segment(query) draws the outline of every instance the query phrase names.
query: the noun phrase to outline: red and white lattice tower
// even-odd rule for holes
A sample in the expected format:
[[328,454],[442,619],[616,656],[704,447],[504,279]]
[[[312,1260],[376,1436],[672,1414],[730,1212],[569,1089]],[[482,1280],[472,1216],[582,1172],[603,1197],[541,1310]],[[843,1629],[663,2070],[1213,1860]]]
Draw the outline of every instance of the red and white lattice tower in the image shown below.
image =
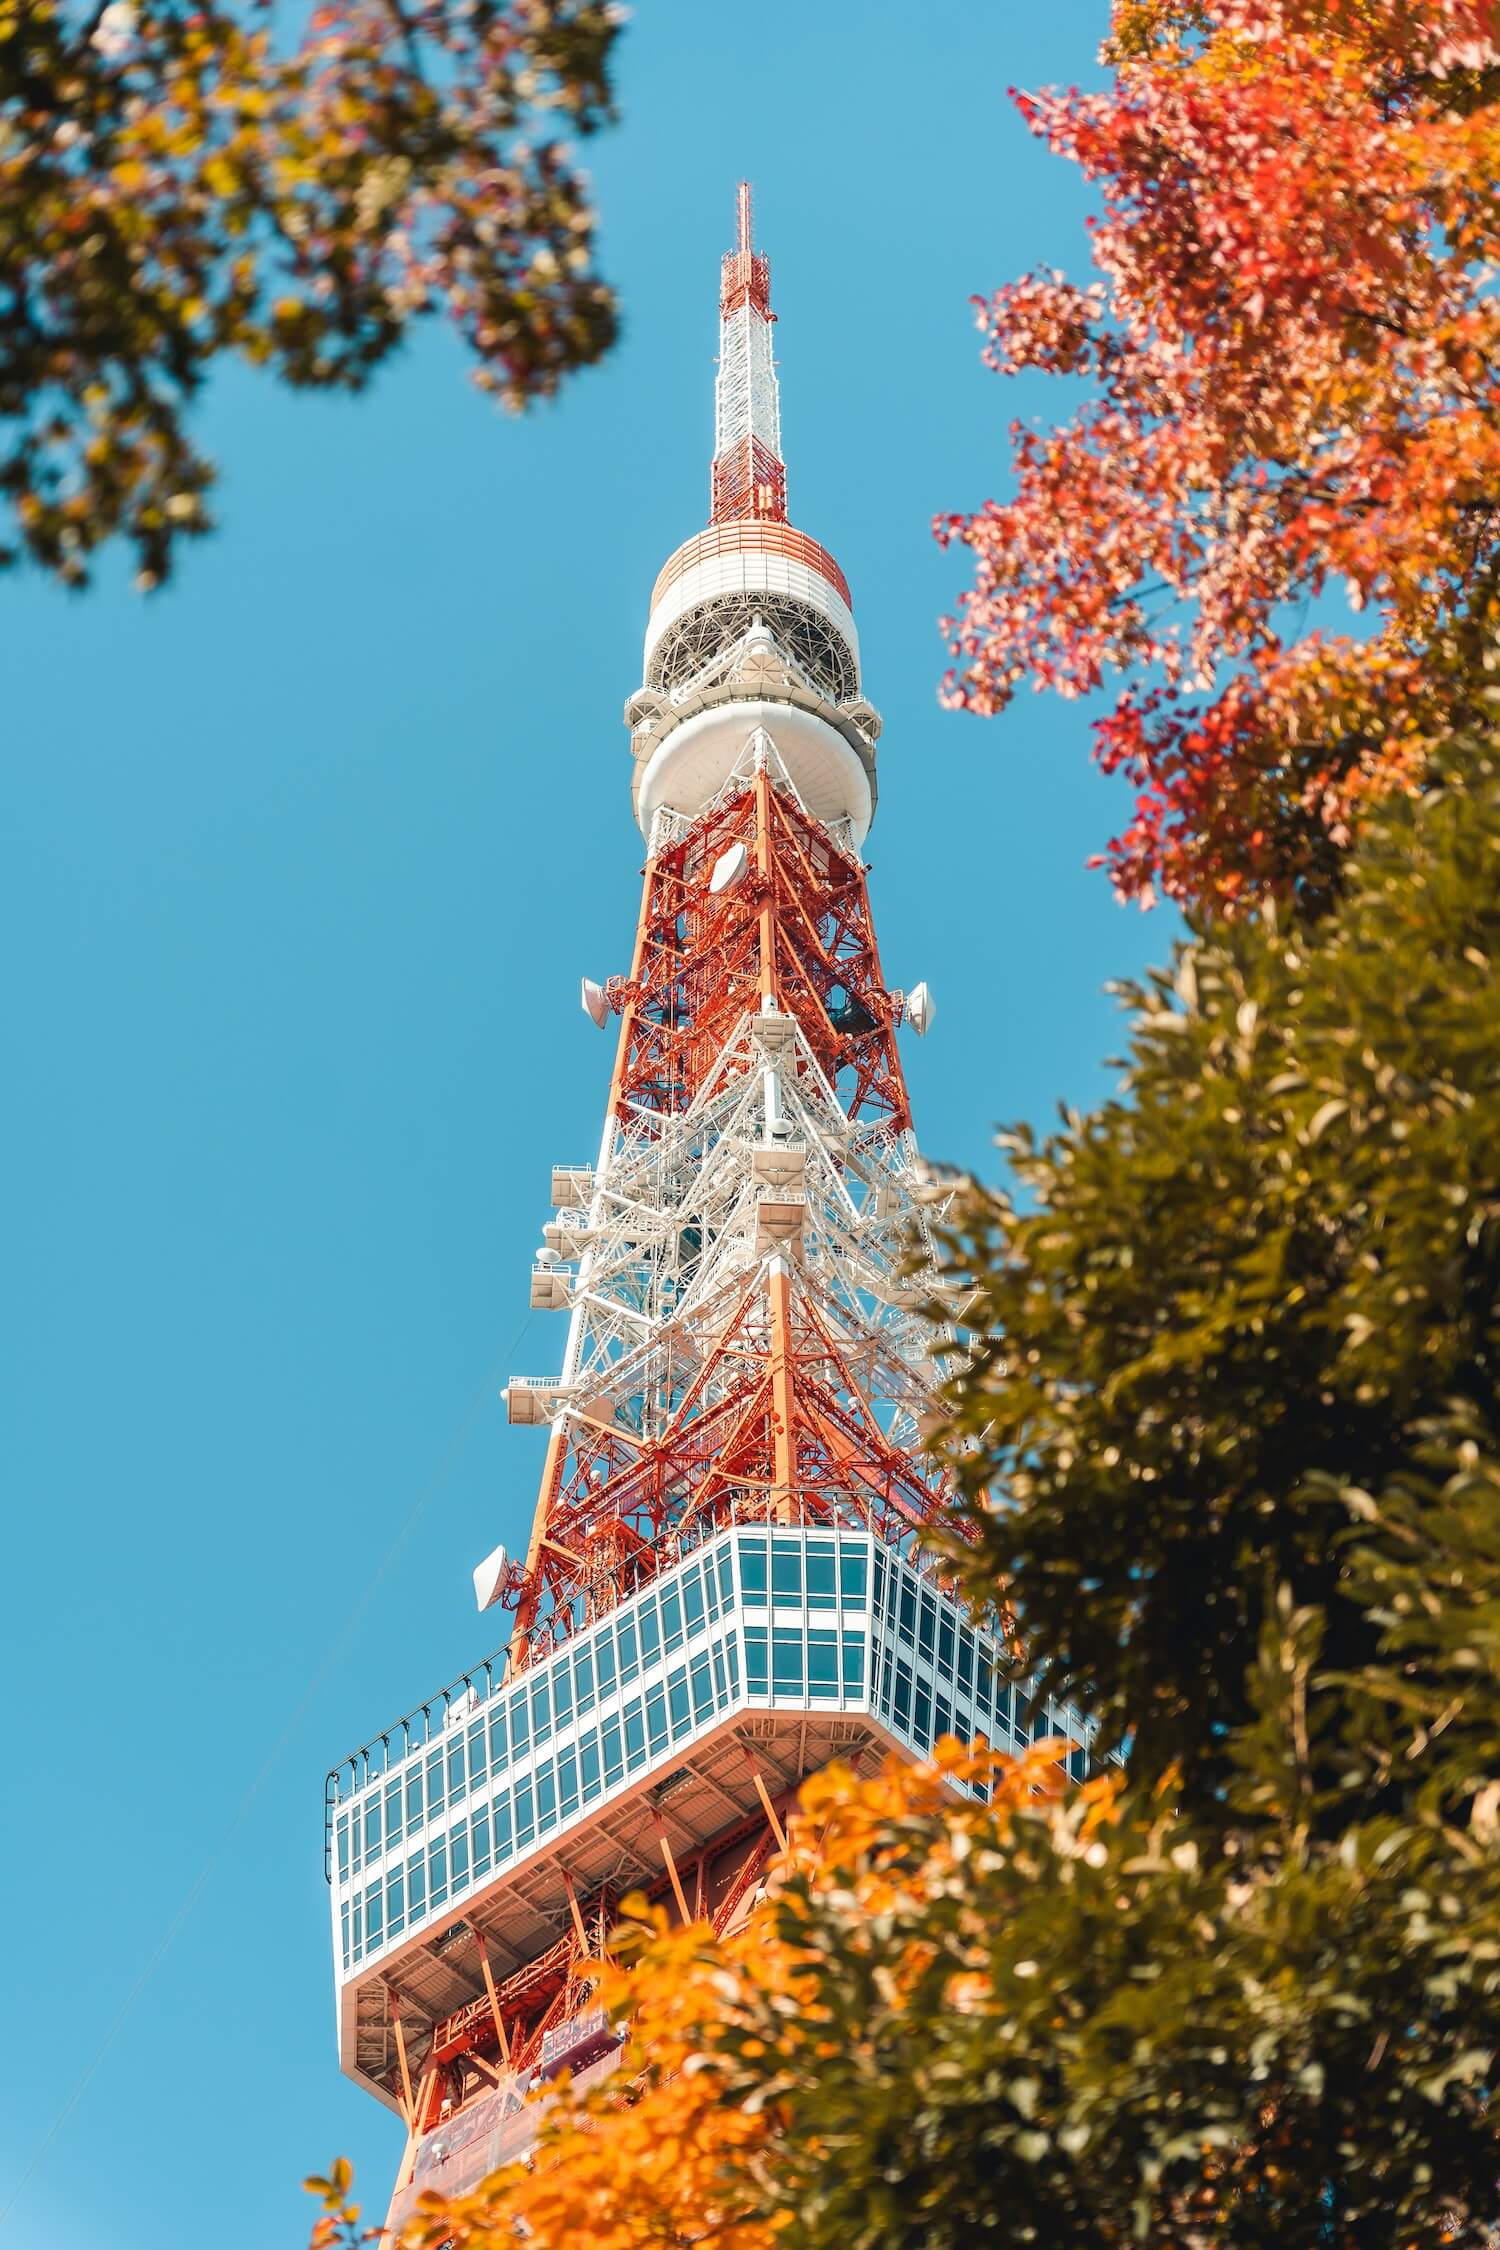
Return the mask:
[[737,245],[723,263],[711,525],[672,555],[652,590],[643,685],[628,703],[635,813],[649,850],[630,970],[582,993],[594,1021],[619,1025],[598,1163],[558,1166],[530,1301],[571,1313],[560,1374],[507,1386],[509,1420],[551,1428],[529,1547],[519,1562],[497,1549],[476,1572],[476,1593],[515,1612],[508,1646],[330,1774],[327,1819],[342,2067],[406,2119],[393,2225],[424,2186],[456,2193],[531,2145],[539,2107],[525,2095],[566,2067],[582,2078],[613,2069],[618,2049],[591,1997],[593,1967],[622,1893],[642,1887],[722,1930],[746,1909],[800,1780],[829,1759],[922,1754],[947,1731],[1009,1744],[1046,1731],[1084,1742],[1069,1713],[1032,1711],[1003,1646],[922,1561],[919,1538],[945,1497],[918,1444],[933,1332],[918,1310],[936,1283],[920,1266],[936,1188],[913,1143],[897,1032],[928,1029],[931,996],[885,985],[859,851],[874,812],[877,716],[864,698],[847,581],[831,555],[788,524],[767,260],[752,248],[749,188],[739,189]]

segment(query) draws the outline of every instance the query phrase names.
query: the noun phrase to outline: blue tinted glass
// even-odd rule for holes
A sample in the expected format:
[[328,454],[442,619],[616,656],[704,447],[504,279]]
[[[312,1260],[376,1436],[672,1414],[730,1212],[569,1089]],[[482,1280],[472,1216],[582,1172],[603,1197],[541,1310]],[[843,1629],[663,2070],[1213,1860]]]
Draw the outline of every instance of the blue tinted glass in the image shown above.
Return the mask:
[[812,1628],[808,1635],[808,1694],[815,1698],[835,1697],[838,1692],[838,1636],[832,1629]]
[[557,1793],[552,1761],[548,1760],[536,1773],[537,1826],[540,1833],[545,1833],[555,1824],[557,1816]]
[[768,1691],[768,1635],[765,1627],[746,1627],[745,1632],[745,1663],[747,1692],[752,1695],[765,1695]]
[[839,1571],[842,1599],[849,1606],[863,1606],[866,1600],[867,1582],[867,1553],[861,1549],[853,1549],[846,1545],[841,1548],[839,1560]]
[[580,1717],[587,1714],[594,1706],[594,1677],[592,1652],[587,1648],[577,1653],[574,1659],[574,1669],[577,1694],[577,1709]]
[[683,1636],[682,1610],[677,1588],[669,1587],[662,1590],[660,1598],[662,1629],[666,1647],[669,1652],[680,1646]]
[[568,1658],[564,1657],[554,1670],[552,1684],[555,1722],[560,1730],[572,1715],[572,1685],[571,1668]]
[[620,1725],[618,1719],[612,1718],[603,1723],[602,1736],[606,1781],[611,1786],[618,1780],[624,1770],[624,1760]]
[[516,1782],[513,1795],[516,1843],[518,1849],[524,1848],[532,1842],[534,1834],[534,1811],[531,1779]]
[[665,1748],[667,1740],[667,1723],[665,1697],[662,1686],[659,1682],[648,1691],[646,1702],[648,1730],[652,1755],[658,1754]]
[[551,1704],[549,1684],[546,1679],[541,1679],[532,1684],[530,1700],[533,1742],[537,1746],[544,1744],[551,1736]]
[[702,1585],[696,1568],[688,1573],[682,1584],[682,1596],[687,1632],[691,1635],[697,1632],[705,1622],[705,1612]]
[[600,1794],[602,1785],[600,1751],[598,1741],[592,1737],[581,1744],[580,1755],[582,1783],[582,1795],[585,1802],[590,1802]]
[[772,1541],[772,1597],[779,1602],[800,1602],[802,1597],[802,1549],[800,1541],[778,1538]]
[[712,1715],[714,1704],[714,1692],[707,1652],[701,1652],[692,1660],[691,1671],[693,1712],[695,1721],[701,1724]]
[[472,1823],[473,1859],[473,1872],[476,1879],[488,1874],[491,1862],[490,1843],[490,1817],[487,1807],[475,1813]]
[[748,1538],[742,1536],[739,1541],[739,1562],[741,1586],[747,1601],[764,1601],[767,1588],[766,1544],[764,1538]]
[[847,1695],[859,1695],[863,1692],[865,1644],[863,1633],[846,1631],[843,1636],[842,1657],[843,1687]]
[[620,1666],[621,1683],[628,1683],[636,1677],[638,1671],[635,1626],[632,1620],[622,1619],[616,1627]]
[[529,1723],[525,1690],[523,1689],[511,1698],[509,1713],[513,1756],[520,1757],[529,1746]]
[[772,1635],[773,1687],[777,1694],[802,1693],[804,1686],[803,1666],[804,1660],[803,1635],[797,1628],[776,1628]]
[[561,1810],[565,1818],[576,1812],[578,1801],[577,1761],[574,1751],[570,1749],[559,1753],[558,1760],[558,1781]]
[[650,1596],[642,1603],[639,1615],[639,1625],[641,1660],[644,1665],[648,1665],[660,1654],[660,1637],[655,1596]]
[[625,1728],[626,1762],[628,1770],[635,1771],[644,1763],[646,1755],[644,1719],[639,1699],[634,1699],[624,1714]]
[[607,1629],[596,1642],[595,1651],[599,1692],[601,1699],[614,1687],[616,1679],[616,1657],[612,1632]]
[[680,1667],[669,1677],[668,1694],[671,1718],[672,1737],[675,1741],[691,1731],[692,1713],[686,1670]]

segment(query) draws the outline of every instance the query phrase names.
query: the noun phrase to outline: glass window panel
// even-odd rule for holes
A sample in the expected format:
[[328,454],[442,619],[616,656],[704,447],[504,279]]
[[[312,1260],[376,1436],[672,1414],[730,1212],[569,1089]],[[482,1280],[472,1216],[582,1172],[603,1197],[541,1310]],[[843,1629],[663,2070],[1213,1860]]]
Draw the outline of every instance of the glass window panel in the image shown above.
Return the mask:
[[600,1746],[597,1739],[591,1736],[583,1742],[580,1748],[580,1757],[582,1781],[582,1795],[585,1803],[593,1801],[601,1793],[602,1783]]
[[469,1877],[470,1855],[468,1824],[462,1821],[453,1830],[450,1837],[450,1882],[455,1893],[465,1885]]
[[690,1637],[700,1630],[706,1621],[703,1591],[698,1569],[694,1568],[687,1573],[681,1588],[686,1631]]
[[1014,1700],[1011,1724],[1017,1739],[1022,1742],[1029,1740],[1029,1700],[1026,1694],[1018,1688],[1014,1693]]
[[540,1679],[532,1684],[530,1695],[530,1706],[533,1747],[540,1747],[550,1738],[552,1725],[550,1687],[547,1679]]
[[763,1537],[759,1538],[741,1536],[738,1543],[740,1579],[745,1601],[759,1605],[764,1603],[767,1590],[767,1569],[766,1544]]
[[681,1644],[683,1637],[682,1609],[677,1587],[663,1587],[660,1597],[662,1630],[666,1648],[669,1653],[674,1652]]
[[428,1846],[428,1894],[430,1907],[435,1908],[445,1901],[447,1894],[447,1839],[437,1839]]
[[411,1857],[407,1864],[407,1879],[408,1901],[411,1918],[415,1923],[426,1910],[426,1855],[420,1851]]
[[636,1630],[634,1622],[629,1619],[622,1619],[617,1623],[616,1632],[619,1656],[620,1678],[623,1685],[636,1679],[639,1668],[636,1643]]
[[844,1544],[840,1547],[839,1564],[840,1587],[843,1601],[848,1606],[864,1606],[867,1595],[867,1570],[868,1558],[865,1550]]
[[341,1942],[343,1967],[347,1971],[352,1964],[351,1957],[351,1919],[349,1906],[345,1903],[340,1907]]
[[921,1596],[918,1644],[921,1653],[930,1659],[934,1654],[936,1623],[936,1605],[932,1595],[924,1591]]
[[731,1696],[739,1696],[739,1678],[737,1636],[731,1631],[725,1638],[725,1655],[729,1676]]
[[977,1650],[976,1663],[975,1700],[981,1712],[988,1713],[991,1707],[994,1684],[994,1674],[990,1655],[982,1645]]
[[647,1666],[660,1656],[661,1636],[658,1621],[656,1595],[650,1595],[641,1605],[638,1620],[642,1666]]
[[488,1779],[486,1733],[485,1721],[481,1719],[472,1724],[468,1731],[468,1763],[470,1789],[480,1786]]
[[607,1628],[595,1644],[595,1660],[598,1678],[598,1692],[602,1700],[616,1685],[616,1655],[612,1630]]
[[773,1689],[776,1694],[804,1693],[804,1646],[802,1631],[796,1628],[775,1628],[772,1635]]
[[727,1673],[723,1646],[721,1642],[714,1646],[712,1653],[715,1692],[718,1705],[722,1708],[728,1698]]
[[862,1694],[864,1683],[865,1638],[864,1633],[847,1631],[842,1635],[842,1664],[843,1686],[846,1695],[856,1696]]
[[882,1549],[877,1546],[874,1556],[874,1589],[875,1607],[883,1609],[886,1585],[888,1575],[885,1555]]
[[579,1717],[583,1717],[593,1709],[595,1699],[593,1657],[591,1649],[584,1648],[574,1656],[574,1671],[576,1691],[576,1706]]
[[667,1740],[667,1720],[665,1694],[661,1684],[657,1683],[647,1692],[646,1707],[648,1732],[652,1754],[657,1755],[665,1748]]
[[1087,1769],[1087,1752],[1079,1746],[1070,1752],[1067,1760],[1068,1770],[1074,1781],[1081,1781],[1085,1778]]
[[446,1760],[448,1792],[448,1802],[450,1806],[456,1803],[465,1795],[467,1786],[465,1772],[464,1745],[461,1737],[458,1742],[449,1744]]
[[337,1826],[337,1860],[338,1874],[341,1880],[346,1880],[350,1872],[349,1827],[348,1816],[340,1817]]
[[528,1779],[516,1782],[513,1793],[513,1803],[517,1850],[526,1848],[533,1841],[535,1832],[535,1818],[532,1780]]
[[765,1627],[750,1626],[745,1629],[745,1664],[747,1693],[763,1697],[768,1691],[768,1635]]
[[891,1716],[892,1706],[894,1668],[892,1653],[888,1647],[882,1651],[881,1661],[880,1690],[880,1703],[883,1713],[887,1716]]
[[895,1678],[892,1707],[895,1715],[903,1727],[909,1727],[911,1710],[912,1678],[910,1667],[902,1660],[898,1659],[895,1668]]
[[832,1541],[810,1541],[807,1550],[806,1562],[808,1606],[814,1608],[833,1608],[836,1603],[836,1561]]
[[374,1948],[381,1942],[383,1934],[383,1905],[380,1887],[378,1883],[369,1888],[366,1897],[366,1934],[368,1947]]
[[838,1635],[833,1629],[813,1627],[808,1634],[808,1693],[813,1698],[835,1698],[839,1691],[838,1662]]
[[955,1643],[955,1627],[952,1619],[945,1615],[939,1618],[937,1660],[939,1670],[951,1679],[954,1671]]
[[916,1591],[912,1582],[903,1574],[899,1595],[899,1607],[897,1620],[898,1632],[908,1645],[914,1645],[916,1624]]
[[721,1601],[726,1604],[732,1603],[733,1597],[732,1557],[730,1545],[726,1542],[718,1557],[718,1576]]
[[377,1795],[366,1802],[365,1819],[364,1852],[367,1859],[379,1851],[381,1844],[381,1800]]
[[508,1760],[508,1731],[504,1710],[495,1710],[489,1718],[489,1756],[491,1772],[498,1772]]
[[557,1762],[559,1797],[562,1815],[565,1819],[576,1812],[578,1804],[578,1778],[576,1753],[571,1749],[559,1753]]
[[708,1654],[705,1650],[694,1657],[691,1666],[691,1686],[694,1720],[701,1725],[712,1716],[714,1707],[714,1691]]
[[409,1773],[406,1782],[406,1834],[411,1837],[421,1826],[424,1818],[423,1781],[421,1770],[419,1766]]
[[384,1830],[388,1843],[397,1841],[403,1833],[403,1791],[401,1779],[397,1778],[387,1784],[384,1794]]
[[556,1824],[558,1799],[553,1763],[549,1758],[539,1769],[535,1777],[536,1787],[537,1826],[539,1833],[546,1833]]
[[772,1542],[772,1590],[774,1602],[800,1603],[802,1598],[802,1569],[803,1555],[800,1541],[775,1537]]
[[934,1740],[955,1733],[953,1711],[946,1699],[939,1695],[935,1698],[934,1713]]
[[529,1719],[526,1692],[523,1688],[510,1700],[509,1713],[513,1757],[518,1758],[528,1750],[530,1741]]
[[971,1691],[973,1682],[975,1644],[973,1634],[966,1628],[960,1628],[958,1643],[957,1675],[960,1686],[966,1691]]
[[492,1810],[494,1852],[496,1863],[500,1863],[510,1852],[512,1844],[512,1816],[510,1794],[506,1792],[496,1798]]
[[364,1919],[363,1900],[362,1896],[354,1903],[352,1913],[352,1941],[356,1958],[362,1957],[364,1948],[364,1934],[363,1927]]
[[473,1873],[476,1880],[486,1875],[489,1871],[491,1863],[491,1849],[490,1816],[488,1808],[482,1808],[475,1813],[471,1824],[473,1857]]
[[922,1747],[930,1747],[932,1739],[932,1702],[930,1690],[919,1680],[916,1684],[913,1728],[917,1740]]
[[386,1934],[388,1939],[393,1939],[401,1934],[405,1926],[405,1887],[404,1870],[400,1868],[391,1871],[386,1880],[385,1902]]
[[560,1731],[572,1716],[572,1681],[571,1664],[565,1655],[554,1668],[552,1679],[552,1688],[555,1724]]
[[640,1699],[635,1698],[624,1712],[624,1726],[627,1770],[634,1771],[644,1764],[646,1756],[645,1725]]
[[678,1667],[670,1676],[668,1683],[668,1699],[670,1708],[672,1739],[677,1740],[691,1731],[692,1713],[686,1667]]

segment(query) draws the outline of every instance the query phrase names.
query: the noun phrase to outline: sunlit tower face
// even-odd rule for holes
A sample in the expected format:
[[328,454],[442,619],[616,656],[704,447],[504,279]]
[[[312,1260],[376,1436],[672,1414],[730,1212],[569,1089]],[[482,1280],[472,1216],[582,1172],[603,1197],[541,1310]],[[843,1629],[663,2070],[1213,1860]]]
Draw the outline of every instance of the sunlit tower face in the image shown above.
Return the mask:
[[557,1165],[530,1302],[570,1314],[559,1373],[507,1385],[508,1419],[550,1430],[527,1555],[493,1552],[474,1573],[478,1602],[514,1613],[508,1645],[329,1775],[328,1831],[341,2063],[408,2124],[393,2221],[425,2187],[456,2194],[530,2145],[540,2113],[527,2088],[613,2071],[619,2052],[590,1995],[621,1895],[640,1888],[724,1931],[747,1909],[801,1779],[830,1760],[922,1755],[945,1732],[1019,1745],[1041,1730],[1083,1743],[1070,1713],[1032,1713],[999,1634],[967,1611],[924,1558],[922,1536],[947,1497],[920,1445],[935,1333],[920,1308],[939,1291],[928,1229],[943,1198],[914,1144],[897,1031],[926,1032],[934,1010],[926,984],[892,991],[881,969],[859,849],[874,814],[878,718],[864,698],[849,588],[834,558],[788,522],[767,260],[753,248],[749,188],[740,188],[736,247],[723,262],[711,524],[668,559],[651,594],[642,686],[628,701],[633,805],[648,855],[629,970],[582,986],[586,1013],[616,1041],[598,1161]]

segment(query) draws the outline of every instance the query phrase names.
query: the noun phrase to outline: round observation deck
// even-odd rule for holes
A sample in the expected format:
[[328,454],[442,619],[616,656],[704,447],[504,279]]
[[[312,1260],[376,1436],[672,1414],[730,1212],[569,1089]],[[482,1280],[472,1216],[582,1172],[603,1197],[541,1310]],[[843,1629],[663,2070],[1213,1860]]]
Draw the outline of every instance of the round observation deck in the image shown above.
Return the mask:
[[644,684],[670,692],[685,686],[744,634],[753,617],[760,616],[781,645],[831,701],[842,705],[859,694],[859,649],[846,578],[832,555],[804,534],[777,520],[749,520],[717,524],[684,543],[667,561],[653,587],[645,644]]

